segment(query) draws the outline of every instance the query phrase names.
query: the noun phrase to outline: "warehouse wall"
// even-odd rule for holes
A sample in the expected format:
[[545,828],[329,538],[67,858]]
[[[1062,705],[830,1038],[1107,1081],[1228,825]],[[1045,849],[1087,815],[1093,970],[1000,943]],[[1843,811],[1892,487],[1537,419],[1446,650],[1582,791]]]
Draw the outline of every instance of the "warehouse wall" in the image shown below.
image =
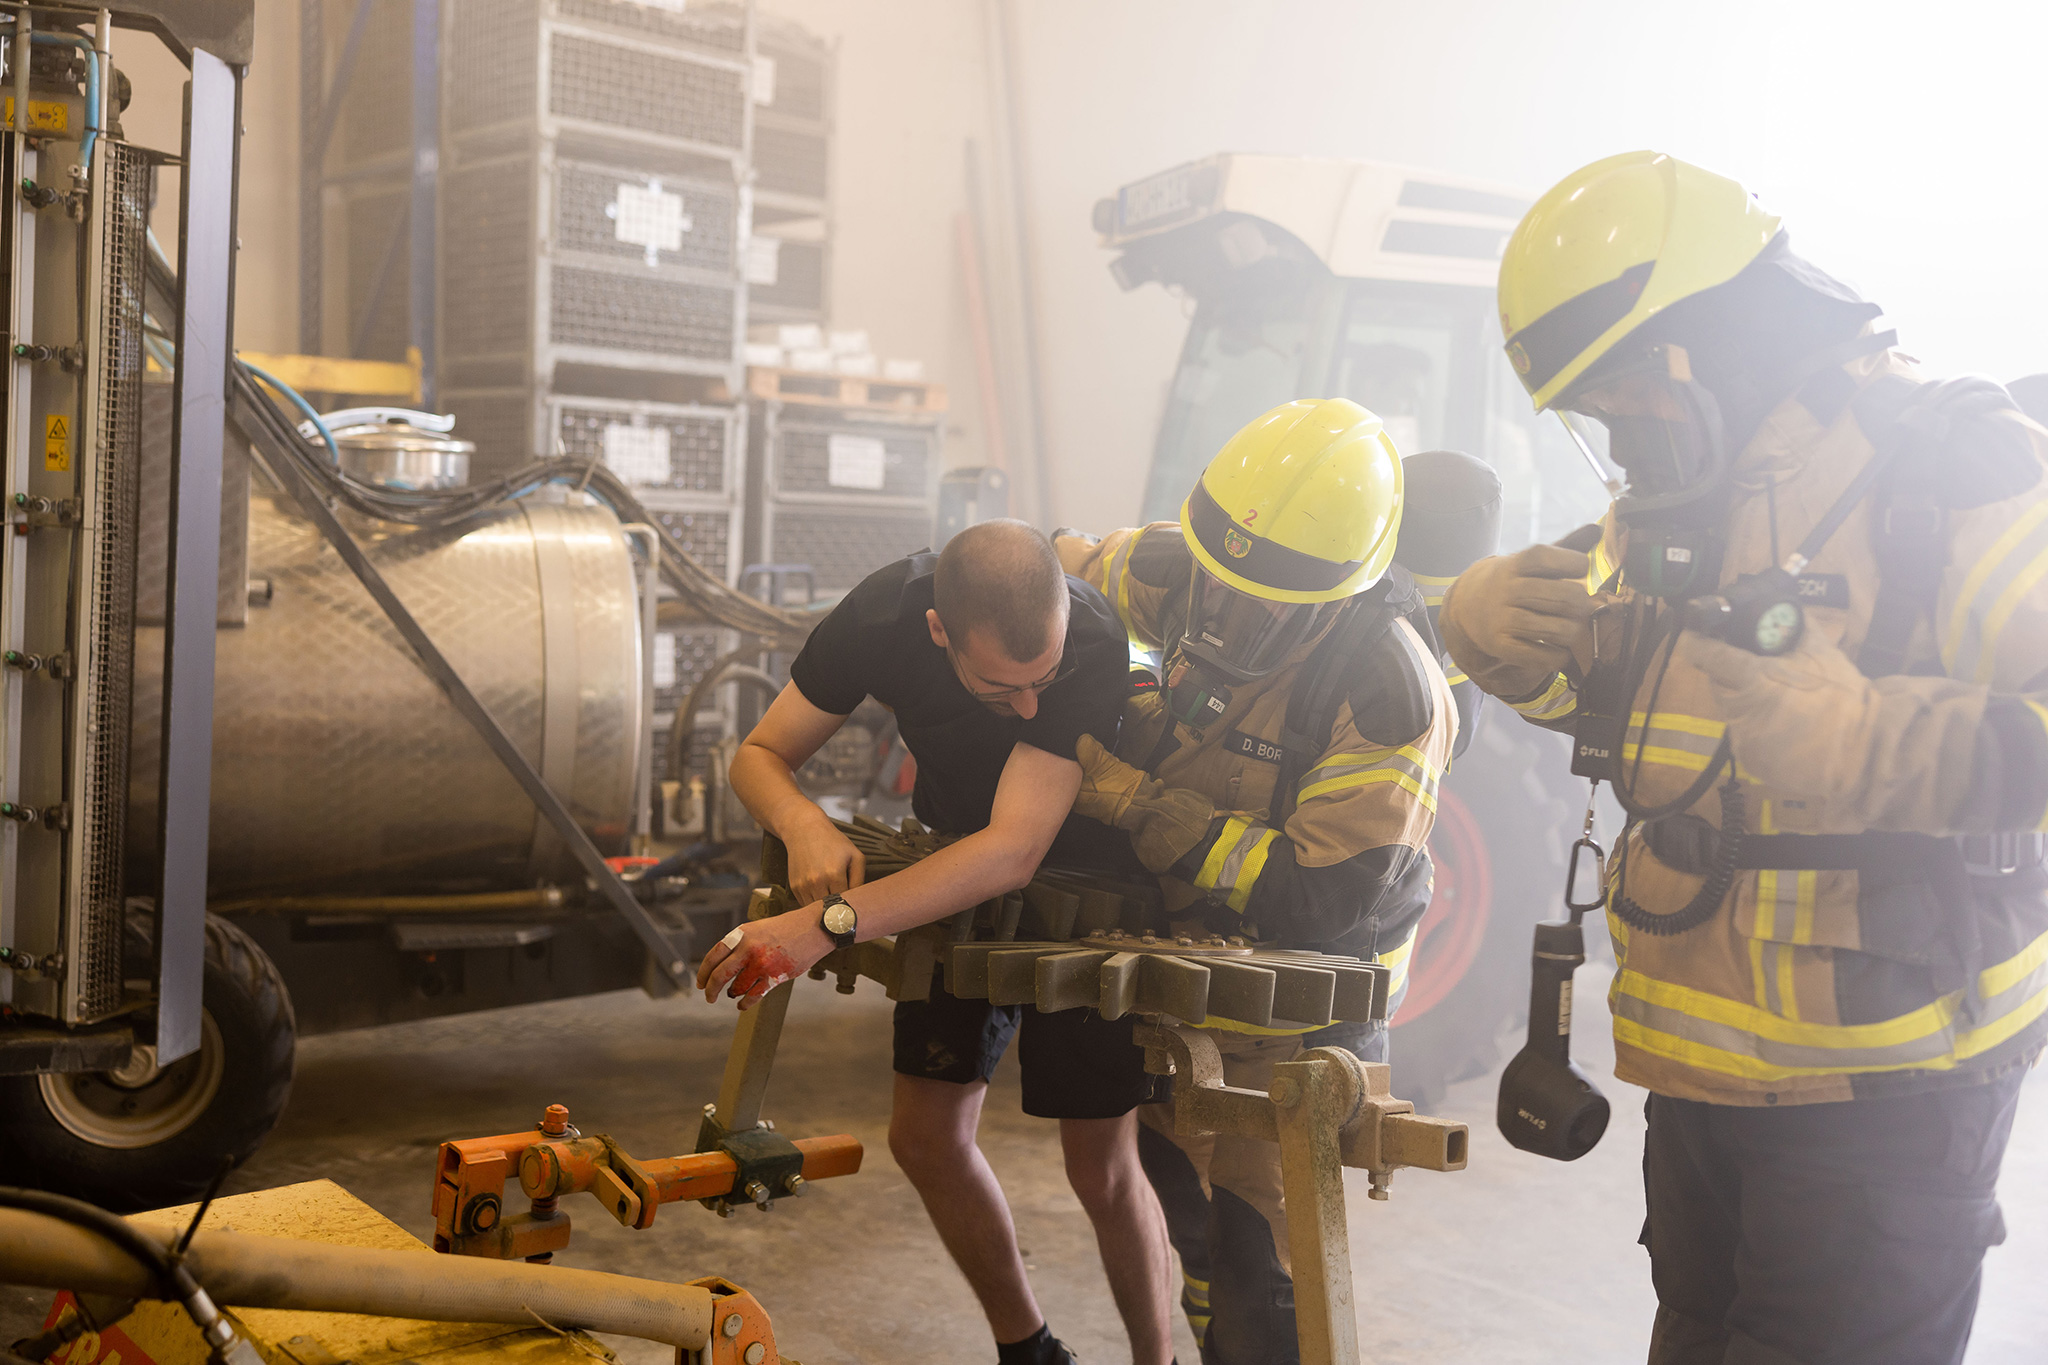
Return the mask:
[[[1946,7],[1937,26],[1921,3],[1823,0],[1796,8],[1739,0],[1712,9],[1611,0],[1442,0],[1427,7],[1384,0],[1007,0],[1021,114],[1021,158],[1053,498],[1040,519],[1102,526],[1132,517],[1185,316],[1157,286],[1120,294],[1088,224],[1092,202],[1124,182],[1221,149],[1375,158],[1541,187],[1592,157],[1635,146],[1658,146],[1742,176],[1790,221],[1798,247],[1888,306],[1907,346],[1938,371],[1982,370],[2004,378],[2048,365],[2037,320],[2048,313],[2048,279],[2034,242],[2048,211],[2048,183],[2032,170],[2034,55],[2048,47],[2048,20],[2036,6],[1977,2]],[[957,465],[986,459],[978,384],[951,223],[966,204],[962,147],[972,138],[990,166],[1002,150],[987,21],[992,0],[764,0],[764,7],[840,42],[834,321],[869,328],[883,354],[920,357],[954,395],[948,458]],[[245,346],[290,350],[295,334],[296,0],[258,0],[258,52],[248,91],[238,329]],[[176,145],[176,94],[165,108],[130,115],[169,130],[143,140]],[[1021,393],[1016,346],[1005,345],[1003,383]],[[1005,218],[997,212],[994,273],[1003,284]]]

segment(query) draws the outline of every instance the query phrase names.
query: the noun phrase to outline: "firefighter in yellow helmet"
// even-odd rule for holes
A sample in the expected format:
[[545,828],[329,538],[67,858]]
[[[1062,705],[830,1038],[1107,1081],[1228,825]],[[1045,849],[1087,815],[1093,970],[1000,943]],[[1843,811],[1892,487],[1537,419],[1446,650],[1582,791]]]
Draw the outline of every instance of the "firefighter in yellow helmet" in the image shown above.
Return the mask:
[[[1373,958],[1393,968],[1397,1003],[1432,878],[1426,847],[1440,777],[1451,757],[1459,723],[1422,593],[1393,557],[1404,514],[1404,465],[1377,417],[1345,400],[1291,402],[1251,422],[1221,450],[1186,498],[1179,520],[1094,537],[1056,533],[1063,562],[1114,602],[1137,650],[1163,660],[1163,686],[1141,688],[1127,704],[1116,755],[1083,741],[1084,782],[1075,810],[1128,831],[1142,863],[1159,875],[1176,931],[1217,934]],[[1185,1278],[1183,1305],[1209,1365],[1277,1365],[1298,1359],[1277,1147],[1268,1141],[1175,1137],[1167,1105],[1141,1108],[1140,1152],[1166,1213]],[[1265,1089],[1276,1065],[1319,1045],[1344,1047],[1369,1060],[1385,1060],[1384,1025],[1296,1026],[1217,1026],[1226,1083]],[[1413,481],[1478,514],[1485,542],[1449,568],[1455,571],[1492,545],[1499,486],[1486,466],[1461,455],[1426,456]]]
[[1791,253],[1783,226],[1735,182],[1660,153],[1613,156],[1574,173],[1538,201],[1509,240],[1498,288],[1507,355],[1538,405],[1602,427],[1627,485],[1602,523],[1555,545],[1479,562],[1451,587],[1440,618],[1451,655],[1480,685],[1534,722],[1575,734],[1575,771],[1610,781],[1630,820],[1607,869],[1606,910],[1619,968],[1610,992],[1619,1078],[1649,1088],[1645,1240],[1660,1301],[1652,1362],[1953,1363],[1969,1337],[1983,1250],[2004,1235],[1994,1188],[2022,1077],[2048,1034],[2048,711],[2032,693],[2048,684],[2048,437],[1991,381],[1923,382],[1857,294]]

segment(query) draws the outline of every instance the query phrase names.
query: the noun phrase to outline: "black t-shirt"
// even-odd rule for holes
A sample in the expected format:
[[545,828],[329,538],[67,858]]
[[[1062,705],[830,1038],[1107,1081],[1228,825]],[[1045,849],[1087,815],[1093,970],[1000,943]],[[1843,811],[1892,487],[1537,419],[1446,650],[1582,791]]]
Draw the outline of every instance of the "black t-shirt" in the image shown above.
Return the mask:
[[1113,746],[1130,673],[1126,633],[1107,599],[1083,581],[1069,576],[1070,615],[1061,669],[1073,671],[1041,694],[1033,718],[998,715],[968,693],[943,649],[932,641],[924,613],[933,607],[937,554],[925,553],[894,562],[865,578],[816,627],[790,666],[791,679],[809,702],[832,715],[848,715],[868,695],[893,710],[904,742],[918,764],[912,809],[922,824],[941,833],[966,834],[987,827],[1000,775],[1019,741],[1072,760],[1080,734],[1093,734],[1107,749]]

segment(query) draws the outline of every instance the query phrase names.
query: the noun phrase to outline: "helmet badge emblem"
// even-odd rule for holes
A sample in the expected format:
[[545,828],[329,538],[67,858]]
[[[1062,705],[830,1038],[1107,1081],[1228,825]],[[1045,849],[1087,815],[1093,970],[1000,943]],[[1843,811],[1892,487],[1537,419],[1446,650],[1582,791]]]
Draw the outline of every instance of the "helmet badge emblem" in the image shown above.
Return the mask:
[[1244,558],[1251,549],[1251,539],[1237,529],[1232,527],[1226,529],[1223,539],[1224,548],[1229,555],[1235,558]]
[[1514,341],[1507,346],[1507,355],[1515,371],[1521,375],[1527,375],[1531,368],[1531,362],[1525,350],[1519,341]]

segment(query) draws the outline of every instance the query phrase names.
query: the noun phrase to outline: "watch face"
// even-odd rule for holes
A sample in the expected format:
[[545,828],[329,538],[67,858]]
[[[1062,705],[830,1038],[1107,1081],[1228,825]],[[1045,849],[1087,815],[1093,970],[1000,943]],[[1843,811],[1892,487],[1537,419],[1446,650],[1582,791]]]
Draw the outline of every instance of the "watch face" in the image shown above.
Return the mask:
[[827,907],[822,916],[822,923],[828,934],[841,935],[854,931],[857,923],[857,917],[853,907],[842,901],[833,903]]

